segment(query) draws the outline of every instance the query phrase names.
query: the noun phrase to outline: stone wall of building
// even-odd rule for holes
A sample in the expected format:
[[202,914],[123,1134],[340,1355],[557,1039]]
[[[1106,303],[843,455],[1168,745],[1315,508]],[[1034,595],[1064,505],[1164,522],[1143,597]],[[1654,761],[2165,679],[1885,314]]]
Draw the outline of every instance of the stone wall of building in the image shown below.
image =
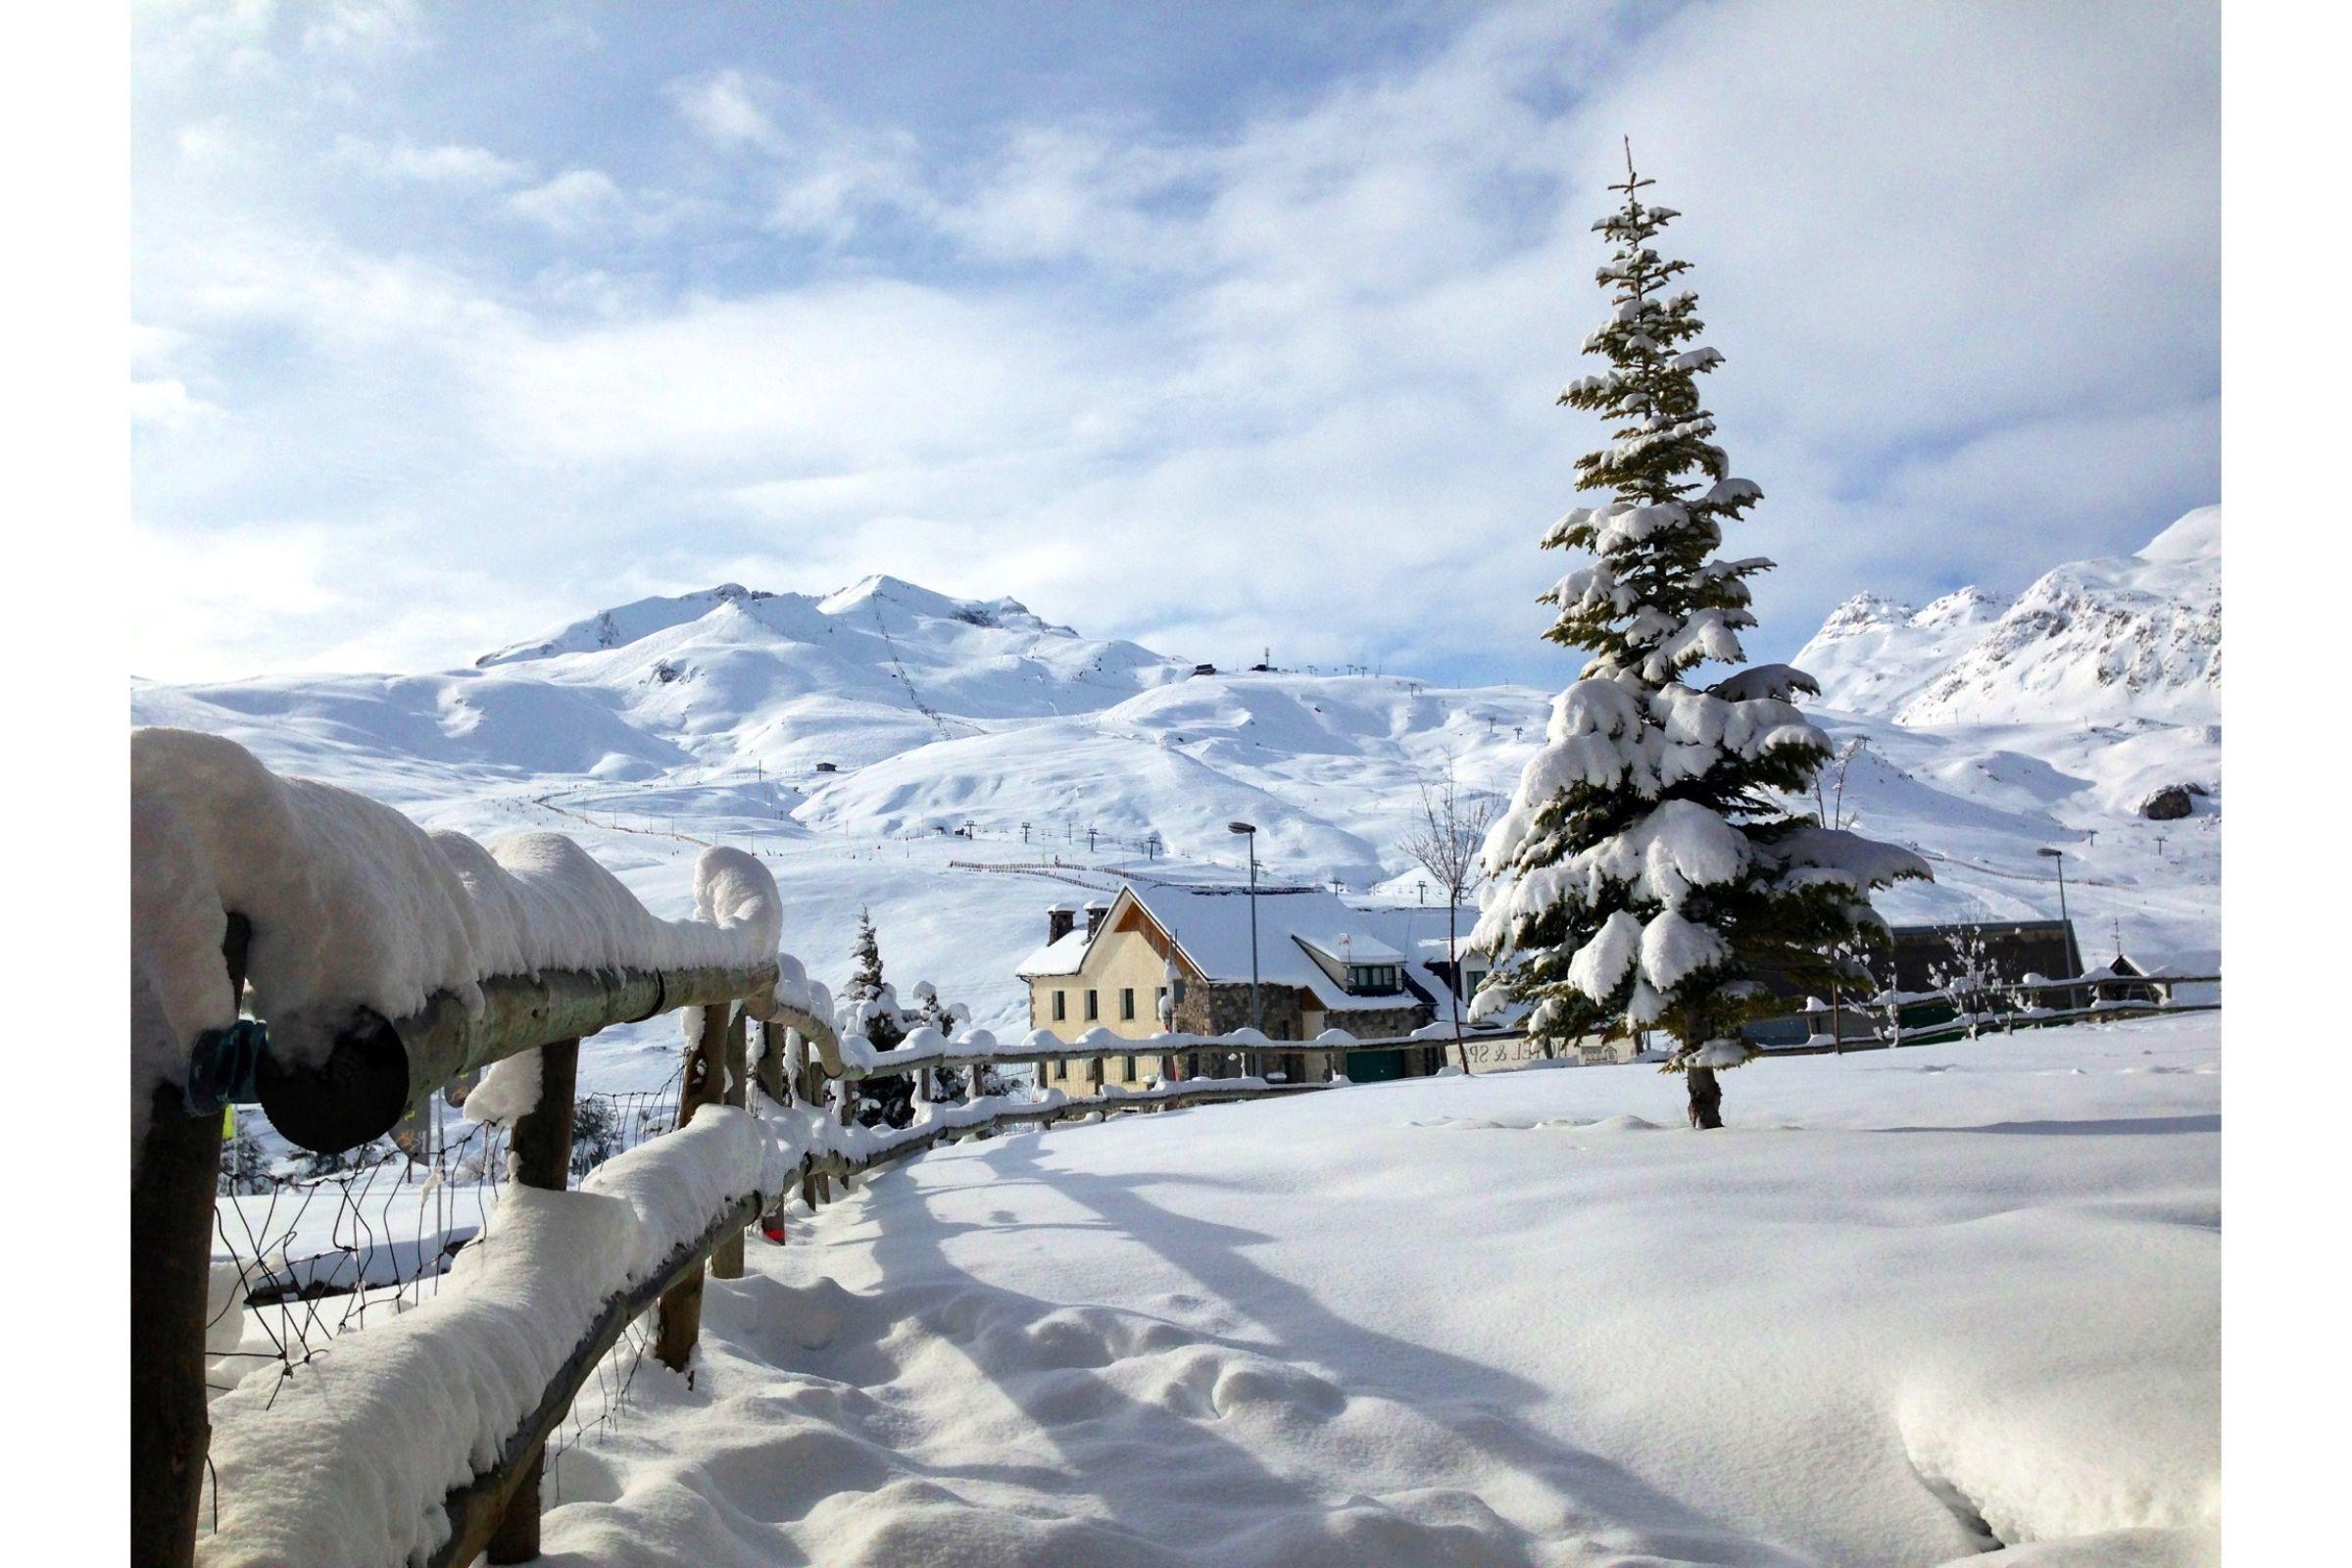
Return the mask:
[[[1194,982],[1186,984],[1176,1009],[1175,1030],[1180,1033],[1223,1035],[1251,1024],[1250,986],[1246,982],[1238,984]],[[1259,988],[1263,1017],[1262,1030],[1270,1039],[1299,1039],[1302,1026],[1300,992],[1290,986],[1264,985]]]
[[1367,1010],[1349,1010],[1325,1015],[1326,1027],[1338,1027],[1359,1040],[1402,1038],[1432,1021],[1431,1009],[1417,1003],[1397,1007]]

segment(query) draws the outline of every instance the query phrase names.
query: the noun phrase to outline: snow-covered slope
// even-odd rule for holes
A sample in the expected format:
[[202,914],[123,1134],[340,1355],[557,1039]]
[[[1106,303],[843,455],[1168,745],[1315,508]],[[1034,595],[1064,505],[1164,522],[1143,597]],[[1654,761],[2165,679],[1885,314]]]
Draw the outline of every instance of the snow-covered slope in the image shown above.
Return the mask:
[[1917,610],[1866,593],[1835,611],[1794,662],[1821,681],[1826,706],[1906,724],[2093,722],[2219,723],[2221,696],[2221,508],[2190,512],[2133,556],[2061,564],[2007,603],[1972,586]]
[[[1042,939],[1044,904],[1114,886],[1128,871],[1236,878],[1243,862],[1228,821],[1250,820],[1269,877],[1345,886],[1350,897],[1415,905],[1426,879],[1400,849],[1424,782],[1450,764],[1468,789],[1503,799],[1544,729],[1552,693],[1525,687],[1443,688],[1407,678],[1244,671],[1193,676],[1191,662],[1052,624],[1010,600],[956,600],[885,576],[827,595],[760,594],[734,586],[615,608],[440,674],[266,678],[191,687],[137,683],[133,719],[229,734],[278,770],[325,778],[391,801],[426,823],[483,835],[549,826],[576,834],[655,908],[683,913],[693,857],[706,841],[760,852],[784,888],[786,940],[829,985],[843,981],[858,909],[871,908],[894,979],[930,978],[991,1029],[1026,1023],[1015,964]],[[2011,669],[2054,667],[2067,641],[1996,660],[1984,643],[2017,610],[1954,595],[1915,616],[1867,608],[1827,628],[1803,657],[1833,694],[1819,715],[1837,740],[1864,743],[1847,769],[1840,820],[1927,855],[1938,880],[1895,889],[1880,905],[1894,919],[2052,917],[2060,905],[2045,847],[2066,851],[2067,904],[2089,952],[2208,962],[2219,945],[2220,753],[2218,725],[2034,711],[2031,722],[1904,723],[1895,718],[1958,669],[1999,668],[1969,687],[1983,706]],[[2144,598],[2169,581],[2189,597],[2212,575],[2211,526],[2192,517],[2130,563],[2061,568],[2035,587],[2130,580]],[[2187,820],[2152,823],[2136,814],[2151,789],[2182,781],[2204,789]],[[591,1072],[634,1082],[626,1032],[601,1043]],[[2186,687],[2139,688],[2159,713],[2180,710]],[[671,1063],[665,1039],[644,1066]]]

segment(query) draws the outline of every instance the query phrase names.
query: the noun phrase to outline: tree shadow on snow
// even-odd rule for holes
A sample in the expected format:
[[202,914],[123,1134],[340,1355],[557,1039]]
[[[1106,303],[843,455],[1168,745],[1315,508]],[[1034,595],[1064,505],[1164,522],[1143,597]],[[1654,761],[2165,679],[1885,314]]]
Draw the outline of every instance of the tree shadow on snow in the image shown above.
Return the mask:
[[[1499,1469],[1534,1478],[1559,1505],[1559,1515],[1517,1539],[1524,1544],[1606,1532],[1612,1545],[1683,1560],[1775,1567],[1802,1560],[1742,1535],[1598,1456],[1558,1443],[1510,1413],[1540,1404],[1548,1392],[1515,1375],[1338,1317],[1308,1289],[1270,1272],[1245,1255],[1270,1236],[1167,1209],[1141,1195],[1147,1185],[1241,1188],[1211,1176],[1152,1172],[1103,1177],[1045,1163],[1042,1138],[1005,1139],[974,1156],[993,1173],[989,1187],[1033,1186],[1049,1190],[1099,1217],[1068,1228],[1107,1230],[1152,1250],[1199,1284],[1203,1295],[1250,1318],[1265,1338],[1250,1342],[1184,1328],[1180,1339],[1260,1359],[1311,1346],[1313,1372],[1298,1371],[1298,1387],[1309,1399],[1320,1386],[1328,1414],[1362,1396],[1394,1401],[1447,1433],[1456,1458],[1448,1474],[1381,1483],[1405,1488],[1449,1486],[1474,1494]],[[1118,1524],[1154,1540],[1167,1533],[1170,1501],[1183,1501],[1203,1533],[1161,1544],[1222,1562],[1272,1560],[1297,1544],[1247,1530],[1250,1514],[1326,1513],[1356,1494],[1357,1481],[1345,1473],[1299,1478],[1277,1474],[1253,1451],[1219,1432],[1217,1420],[1130,1398],[1096,1368],[1085,1369],[1082,1390],[1065,1378],[997,1378],[996,1385],[1058,1447],[1072,1410],[1083,1411],[1087,1453],[1063,1452],[1070,1468],[1040,1476],[1032,1466],[968,1467],[966,1473],[1091,1494]],[[939,1244],[956,1231],[998,1227],[947,1223],[898,1224],[880,1215],[870,1245],[886,1293],[949,1279],[1028,1324],[1083,1310],[982,1283],[953,1264]],[[984,1184],[922,1188],[910,1180],[873,1200],[920,1202]],[[1415,1561],[1446,1544],[1432,1537],[1420,1551],[1371,1552],[1365,1560]]]

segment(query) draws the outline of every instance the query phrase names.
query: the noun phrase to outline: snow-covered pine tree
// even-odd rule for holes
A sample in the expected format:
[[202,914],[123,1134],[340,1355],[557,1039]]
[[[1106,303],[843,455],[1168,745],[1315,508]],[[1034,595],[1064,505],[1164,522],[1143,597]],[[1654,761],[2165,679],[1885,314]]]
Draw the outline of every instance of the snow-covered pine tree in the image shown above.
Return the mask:
[[[892,986],[884,979],[883,962],[869,910],[861,907],[854,954],[854,971],[846,992],[842,1022],[848,1031],[862,1035],[876,1051],[890,1052],[903,1042],[908,1029]],[[897,1074],[855,1080],[853,1113],[860,1124],[902,1127],[912,1121],[912,1077]]]
[[[934,1029],[944,1038],[953,1039],[960,1025],[968,1019],[968,1009],[959,1004],[951,1005],[944,1004],[930,981],[917,983],[913,993],[916,1004],[912,1015],[915,1025]],[[932,1070],[932,1102],[959,1102],[964,1097],[965,1069],[942,1065]]]
[[1807,791],[1833,748],[1790,700],[1816,683],[1787,664],[1747,667],[1701,689],[1685,679],[1698,664],[1743,662],[1738,631],[1754,624],[1746,580],[1774,564],[1763,558],[1719,559],[1723,528],[1762,498],[1755,483],[1733,476],[1696,382],[1723,358],[1700,345],[1696,294],[1668,286],[1690,268],[1651,247],[1676,212],[1643,202],[1629,150],[1622,207],[1594,225],[1614,246],[1597,281],[1612,294],[1613,314],[1584,344],[1609,368],[1568,385],[1557,401],[1611,421],[1611,445],[1579,459],[1580,490],[1609,493],[1606,504],[1568,512],[1542,543],[1593,555],[1541,598],[1559,612],[1545,638],[1592,655],[1578,680],[1555,700],[1545,745],[1530,762],[1483,850],[1491,881],[1471,945],[1497,960],[1474,1014],[1508,999],[1531,1003],[1530,1032],[1557,1044],[1615,1021],[1664,1028],[1677,1042],[1665,1068],[1687,1074],[1690,1121],[1696,1127],[1721,1126],[1718,1072],[1752,1055],[1739,1029],[1766,1001],[1765,974],[1809,989],[1838,971],[1833,947],[1880,924],[1869,889],[1930,872],[1917,855],[1796,815],[1780,802]]

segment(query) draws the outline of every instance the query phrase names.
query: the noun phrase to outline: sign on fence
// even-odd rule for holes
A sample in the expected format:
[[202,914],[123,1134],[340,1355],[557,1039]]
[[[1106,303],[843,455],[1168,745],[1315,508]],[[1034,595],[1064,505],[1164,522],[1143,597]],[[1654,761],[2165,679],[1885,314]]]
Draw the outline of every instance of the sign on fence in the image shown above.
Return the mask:
[[1545,1059],[1542,1046],[1525,1035],[1489,1039],[1465,1038],[1461,1047],[1468,1070],[1474,1074],[1512,1070],[1534,1061]]

